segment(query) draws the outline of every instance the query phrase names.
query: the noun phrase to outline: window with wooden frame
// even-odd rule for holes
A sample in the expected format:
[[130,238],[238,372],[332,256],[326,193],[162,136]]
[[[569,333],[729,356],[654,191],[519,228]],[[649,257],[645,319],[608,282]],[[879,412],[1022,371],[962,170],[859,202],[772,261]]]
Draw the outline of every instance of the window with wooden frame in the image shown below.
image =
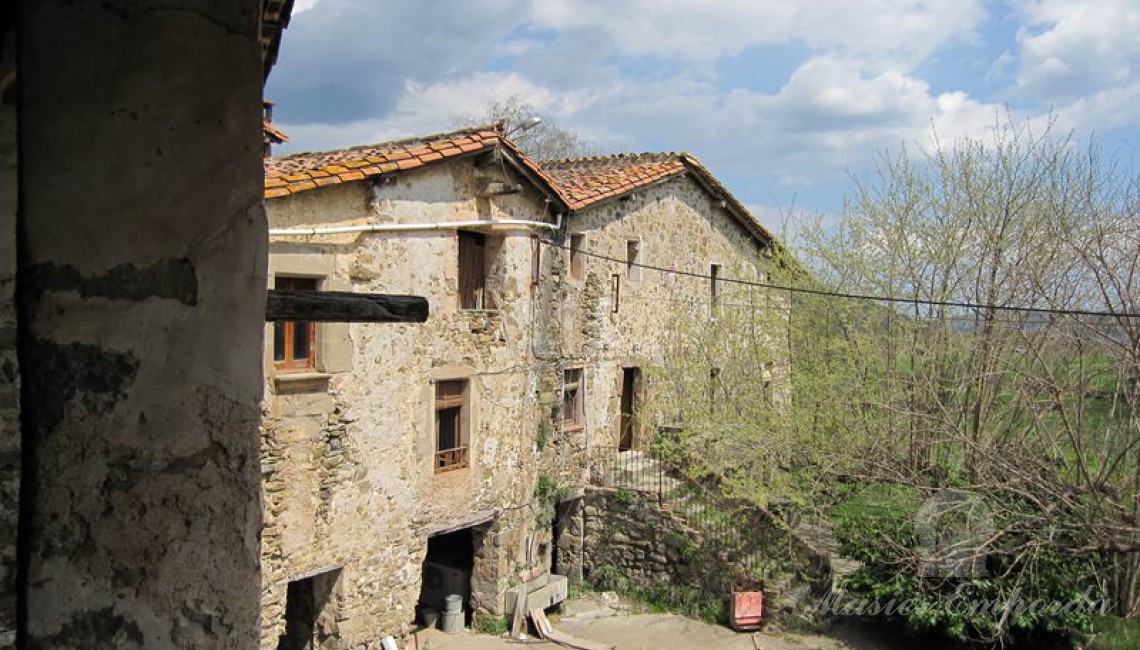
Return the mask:
[[585,424],[584,402],[585,390],[583,370],[579,368],[574,369],[568,369],[564,371],[563,412],[563,430],[571,430],[582,429]]
[[479,310],[488,308],[486,298],[486,236],[480,233],[465,231],[458,231],[458,269],[459,291],[459,308],[465,310]]
[[[274,326],[274,340],[273,355],[275,368],[288,371],[300,371],[314,368],[316,360],[316,343],[315,324],[307,321],[275,321]],[[314,278],[284,277],[279,276],[275,278],[274,289],[279,292],[300,291],[314,291],[318,289],[318,280]]]
[[434,461],[435,473],[441,473],[469,467],[469,451],[467,441],[466,403],[467,381],[462,380],[437,381],[435,391],[435,419],[436,449]]
[[581,280],[585,278],[585,255],[584,251],[585,241],[585,234],[572,234],[570,237],[570,256],[569,273],[571,278],[577,280]]

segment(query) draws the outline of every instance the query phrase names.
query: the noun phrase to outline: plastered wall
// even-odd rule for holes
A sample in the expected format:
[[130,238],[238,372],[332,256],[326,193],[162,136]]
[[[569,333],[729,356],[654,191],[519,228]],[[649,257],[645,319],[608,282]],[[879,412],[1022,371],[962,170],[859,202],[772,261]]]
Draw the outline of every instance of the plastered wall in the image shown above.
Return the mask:
[[[21,3],[19,93],[19,349],[24,460],[20,519],[26,647],[249,648],[256,642],[260,519],[257,453],[265,276],[265,221],[261,205],[260,106],[262,67],[257,37],[260,3],[199,0],[82,3],[50,1]],[[10,272],[10,159],[4,149],[0,214],[4,243],[1,282]],[[0,310],[0,344],[8,326],[6,307]],[[8,453],[10,429],[6,418],[1,453]],[[0,147],[11,138],[5,121]],[[8,355],[0,345],[0,368]]]

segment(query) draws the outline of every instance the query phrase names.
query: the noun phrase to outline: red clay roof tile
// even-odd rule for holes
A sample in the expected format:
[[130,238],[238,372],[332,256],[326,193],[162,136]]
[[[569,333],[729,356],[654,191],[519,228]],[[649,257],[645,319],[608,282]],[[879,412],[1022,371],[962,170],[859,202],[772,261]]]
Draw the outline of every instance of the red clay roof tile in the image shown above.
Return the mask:
[[758,239],[769,243],[774,238],[737,199],[694,157],[685,153],[644,153],[549,161],[538,164],[562,195],[570,209],[576,211],[630,192],[689,172],[705,190],[716,198],[724,201],[738,221]]
[[401,160],[397,163],[397,167],[402,170],[405,170],[422,166],[423,163],[417,158],[408,158]]
[[361,180],[367,176],[420,167],[427,162],[432,162],[496,147],[501,143],[499,132],[487,127],[476,128],[406,140],[332,151],[293,154],[268,158],[264,160],[265,176],[265,198],[274,198],[331,184]]
[[578,210],[603,200],[617,196],[646,185],[684,173],[685,165],[678,154],[635,154],[552,161],[539,164],[565,194],[571,209]]

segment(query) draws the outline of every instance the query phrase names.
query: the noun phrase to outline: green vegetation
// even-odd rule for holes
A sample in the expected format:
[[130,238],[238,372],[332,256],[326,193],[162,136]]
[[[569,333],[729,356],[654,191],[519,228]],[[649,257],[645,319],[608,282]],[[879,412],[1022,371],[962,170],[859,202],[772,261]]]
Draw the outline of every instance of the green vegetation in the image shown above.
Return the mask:
[[509,625],[505,617],[487,614],[479,615],[475,624],[476,631],[481,634],[497,636],[501,636],[509,631]]
[[557,482],[552,477],[545,473],[541,473],[538,477],[535,490],[535,497],[539,500],[545,502],[551,500],[556,494],[558,490]]
[[668,532],[667,536],[672,544],[676,547],[678,551],[684,559],[691,561],[701,560],[707,557],[708,551],[694,540],[691,536],[684,532],[675,529]]
[[544,419],[539,422],[536,434],[536,450],[541,453],[545,448],[549,438],[551,427],[550,423]]
[[[1058,612],[987,615],[949,611],[956,595],[978,601],[1036,599],[1063,604],[1079,598],[1111,603],[1114,615],[1140,617],[1140,319],[1131,317],[1140,307],[1140,230],[1136,223],[1140,176],[1063,137],[1001,123],[986,142],[967,140],[883,157],[877,177],[860,180],[836,225],[801,225],[795,256],[778,250],[764,270],[766,283],[806,290],[791,291],[724,282],[711,306],[678,305],[665,362],[652,374],[657,409],[671,426],[654,444],[654,452],[687,470],[694,483],[777,510],[793,523],[828,520],[845,553],[865,564],[849,581],[851,594],[879,599],[902,598],[923,605],[917,613],[895,616],[893,622],[968,642],[988,644],[1080,636],[1093,628],[1089,613]],[[708,279],[675,280],[677,295],[708,296]],[[756,271],[741,267],[722,276],[752,279]]]
[[540,525],[545,526],[553,522],[557,503],[564,499],[569,489],[563,486],[559,486],[556,480],[546,473],[540,473],[536,483],[534,494],[536,502],[537,518]]
[[595,589],[613,591],[638,606],[639,611],[654,613],[676,613],[713,623],[722,624],[726,622],[725,604],[715,595],[707,591],[684,585],[677,585],[657,580],[648,586],[637,584],[628,578],[618,566],[604,565],[596,569],[591,577],[592,585]]
[[[923,543],[919,500],[913,490],[886,485],[871,485],[857,492],[830,510],[844,554],[865,563],[843,584],[850,599],[882,605],[891,601],[910,605],[906,610],[881,614],[917,633],[937,632],[958,641],[1019,642],[1032,644],[1090,631],[1097,603],[1089,603],[1086,588],[1093,567],[1087,559],[1064,555],[1046,546],[1018,554],[1019,546],[1029,541],[1023,536],[1004,538],[998,547],[987,550],[983,570],[962,575],[946,574],[924,575],[923,568],[914,564],[930,551]],[[1037,612],[1032,605],[1035,601],[1043,604]]]
[[1134,650],[1140,647],[1140,620],[1136,619],[1128,620],[1112,616],[1102,616],[1094,618],[1092,622],[1093,632],[1092,640],[1088,646],[1088,650]]
[[634,493],[626,487],[618,487],[615,492],[615,496],[620,503],[627,505],[632,504],[634,500]]

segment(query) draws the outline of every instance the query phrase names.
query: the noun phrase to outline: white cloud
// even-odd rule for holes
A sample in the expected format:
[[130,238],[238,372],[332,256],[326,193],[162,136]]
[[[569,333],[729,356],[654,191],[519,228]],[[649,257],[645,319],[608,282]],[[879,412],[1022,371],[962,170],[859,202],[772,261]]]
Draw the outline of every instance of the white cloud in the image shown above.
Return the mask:
[[706,0],[626,0],[622,2],[581,3],[574,0],[534,0],[530,18],[537,27],[559,31],[596,30],[608,33],[615,49],[624,54],[645,55],[696,62],[710,62],[724,56],[734,55],[753,45],[782,43],[799,40],[815,48],[837,48],[862,54],[896,52],[922,56],[954,40],[966,37],[986,16],[982,0],[919,0],[902,4],[894,0]]
[[1057,103],[1134,80],[1140,61],[1140,3],[1132,0],[1021,0],[1016,4],[1025,21],[1018,34],[1020,49],[1018,53],[1019,71],[1015,92],[1020,96]]
[[281,124],[281,128],[292,138],[290,144],[277,150],[283,152],[344,147],[359,144],[382,142],[440,132],[471,125],[454,123],[456,116],[476,113],[492,101],[515,96],[543,111],[550,110],[555,102],[565,103],[570,98],[557,96],[554,91],[530,82],[515,73],[498,73],[482,72],[460,80],[428,84],[407,81],[391,112],[382,118],[360,120],[342,124]]
[[309,10],[313,9],[321,0],[296,0],[292,11],[292,15],[295,16]]
[[[1001,98],[1019,99],[1013,120],[1054,121],[1060,130],[1135,126],[1140,98],[1140,0],[1013,0],[1019,41],[974,48],[977,38],[997,32],[985,24],[987,0],[722,0],[617,0],[611,3],[562,0],[474,0],[460,9],[367,0],[302,0],[303,12],[286,38],[283,60],[296,58],[275,70],[273,84],[292,84],[278,107],[279,119],[294,141],[291,151],[375,142],[450,130],[456,115],[477,113],[489,102],[516,96],[602,147],[611,150],[687,150],[697,155],[742,198],[774,205],[797,193],[806,200],[823,192],[833,204],[849,173],[868,168],[875,152],[917,142],[930,146],[932,127],[943,146],[965,136],[985,139],[1006,113]],[[994,56],[994,75],[981,82],[924,63]],[[751,47],[795,42],[775,73]],[[290,125],[290,102],[307,104]],[[749,80],[750,68],[765,79],[762,85]]]

